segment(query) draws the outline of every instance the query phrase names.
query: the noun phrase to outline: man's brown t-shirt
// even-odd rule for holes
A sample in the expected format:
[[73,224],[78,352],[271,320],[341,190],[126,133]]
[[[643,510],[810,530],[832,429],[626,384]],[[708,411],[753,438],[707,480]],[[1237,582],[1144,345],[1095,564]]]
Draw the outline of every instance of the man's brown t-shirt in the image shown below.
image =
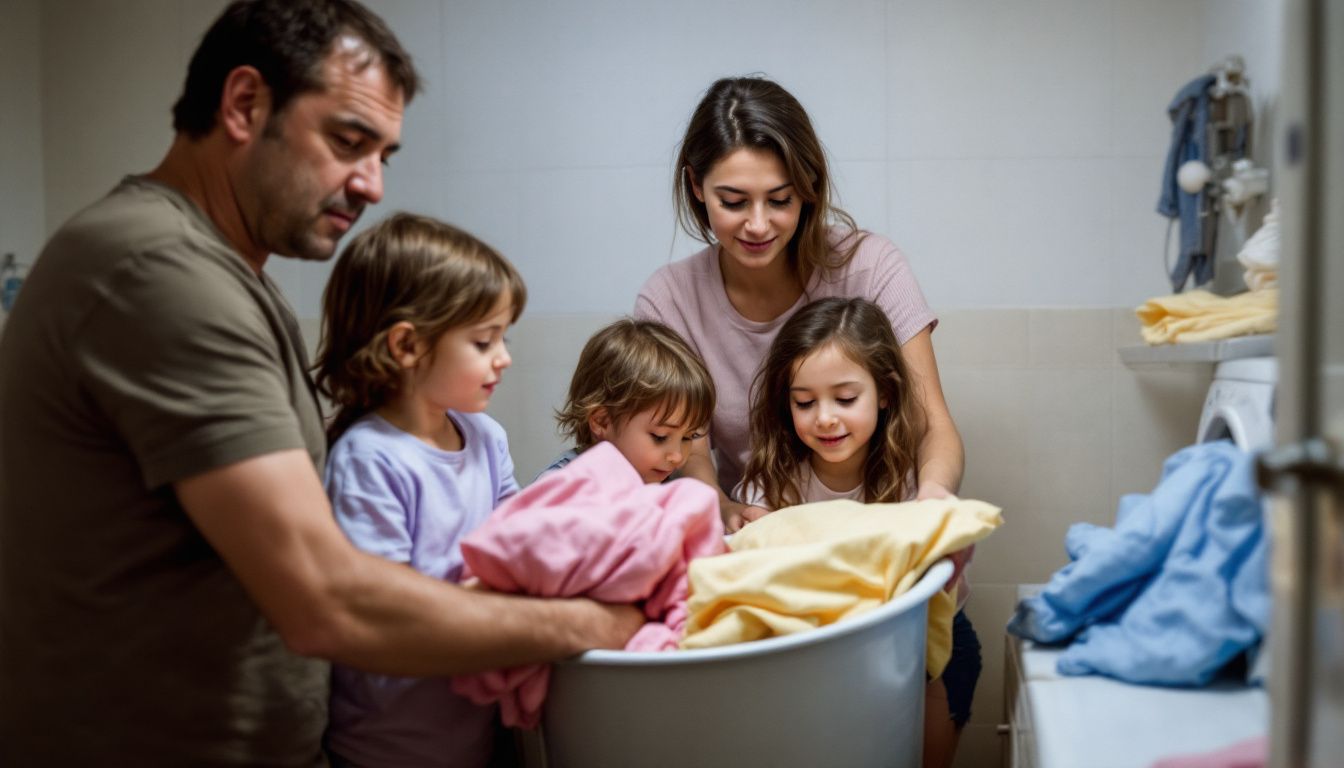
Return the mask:
[[74,217],[55,234],[33,268],[0,340],[0,756],[5,764],[311,765],[318,760],[328,692],[328,664],[291,654],[228,568],[187,517],[172,489],[175,482],[240,460],[281,450],[306,449],[319,473],[326,454],[321,419],[296,321],[273,282],[253,272],[198,209],[179,193],[144,179],[127,178],[108,196]]

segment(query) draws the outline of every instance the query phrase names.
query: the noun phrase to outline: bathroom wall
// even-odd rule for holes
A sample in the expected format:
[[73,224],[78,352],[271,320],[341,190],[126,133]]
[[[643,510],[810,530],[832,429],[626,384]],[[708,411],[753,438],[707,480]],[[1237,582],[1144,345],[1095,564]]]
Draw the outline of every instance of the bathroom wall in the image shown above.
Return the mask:
[[[491,409],[509,430],[520,478],[527,481],[561,446],[550,421],[584,339],[602,323],[629,310],[638,287],[651,271],[697,246],[675,230],[670,201],[671,160],[688,112],[717,75],[764,72],[790,88],[809,109],[834,162],[841,202],[863,226],[887,234],[905,250],[941,322],[934,337],[948,399],[967,446],[965,493],[1003,506],[1007,525],[977,550],[969,610],[981,633],[986,667],[957,765],[993,765],[999,755],[1003,628],[1019,584],[1043,581],[1065,561],[1061,536],[1072,521],[1111,522],[1119,495],[1152,489],[1163,457],[1192,440],[1210,369],[1205,366],[1131,369],[1118,364],[1115,347],[1139,341],[1131,307],[1166,290],[1162,262],[1166,222],[1153,212],[1169,133],[1165,105],[1179,86],[1231,52],[1245,54],[1259,104],[1272,113],[1278,2],[1219,0],[823,0],[716,2],[386,0],[371,2],[411,49],[428,84],[407,112],[402,150],[387,173],[387,198],[364,223],[397,208],[434,214],[476,231],[515,261],[530,284],[529,310],[511,335],[515,361]],[[223,3],[216,0],[49,0],[5,3],[0,37],[0,248],[17,231],[26,250],[124,174],[153,167],[170,141],[169,112],[196,40]],[[292,298],[312,341],[328,266],[274,259],[268,268]]]
[[[3,0],[3,14],[0,18],[0,255],[13,252],[21,263],[31,263],[48,231],[43,225],[44,195],[40,99],[39,3],[35,0]],[[4,314],[0,311],[0,325]]]
[[[699,96],[716,75],[761,71],[781,81],[809,108],[836,164],[841,201],[869,228],[889,234],[908,251],[932,303],[939,308],[1125,306],[1160,291],[1164,222],[1152,212],[1168,131],[1164,105],[1179,84],[1208,66],[1200,41],[1216,1],[1017,0],[1002,3],[802,0],[783,7],[771,2],[555,3],[400,0],[372,3],[403,37],[426,73],[429,88],[408,110],[404,152],[393,161],[383,210],[409,208],[461,222],[502,248],[533,282],[532,314],[625,311],[645,275],[690,247],[675,231],[669,203],[670,162],[680,130]],[[185,58],[204,24],[222,4],[213,0],[126,0],[113,5],[74,0],[46,2],[42,47],[47,225],[51,228],[127,171],[151,167],[169,138],[167,108],[180,85]],[[272,268],[304,315],[315,315],[327,267],[277,261]]]

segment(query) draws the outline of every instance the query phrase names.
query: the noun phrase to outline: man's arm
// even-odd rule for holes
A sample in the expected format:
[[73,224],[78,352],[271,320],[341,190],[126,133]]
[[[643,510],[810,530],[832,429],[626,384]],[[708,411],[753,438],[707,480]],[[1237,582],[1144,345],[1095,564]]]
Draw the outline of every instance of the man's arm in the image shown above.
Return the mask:
[[400,675],[449,675],[560,659],[594,647],[621,648],[645,619],[631,606],[606,606],[585,599],[545,600],[466,590],[425,576],[403,566],[357,550],[337,527],[326,496],[308,455],[298,449],[255,457],[183,480],[174,486],[185,510],[293,651],[373,672]]

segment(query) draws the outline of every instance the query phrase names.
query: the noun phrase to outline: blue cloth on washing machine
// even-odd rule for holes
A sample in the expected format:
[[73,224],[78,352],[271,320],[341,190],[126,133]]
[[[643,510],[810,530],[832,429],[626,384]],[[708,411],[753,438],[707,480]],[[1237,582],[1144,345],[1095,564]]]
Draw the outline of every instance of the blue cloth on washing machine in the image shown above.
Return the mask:
[[1056,572],[1042,593],[1020,602],[1007,630],[1037,642],[1058,643],[1074,639],[1058,660],[1058,671],[1067,675],[1100,674],[1135,683],[1198,685],[1208,682],[1231,659],[1258,642],[1268,627],[1270,605],[1267,575],[1267,541],[1260,497],[1253,477],[1253,457],[1226,440],[1187,447],[1166,459],[1160,481],[1151,494],[1129,494],[1120,501],[1114,529],[1079,523],[1069,529],[1064,545],[1072,561]]
[[1204,250],[1204,240],[1199,213],[1204,203],[1204,193],[1191,194],[1182,190],[1177,184],[1177,171],[1188,160],[1205,160],[1210,90],[1216,79],[1212,74],[1194,78],[1179,90],[1167,109],[1172,122],[1172,137],[1163,172],[1161,192],[1156,211],[1169,218],[1180,218],[1180,245],[1178,257],[1170,275],[1173,292],[1179,293],[1193,272],[1195,285],[1203,284],[1212,278],[1214,271],[1213,256]]

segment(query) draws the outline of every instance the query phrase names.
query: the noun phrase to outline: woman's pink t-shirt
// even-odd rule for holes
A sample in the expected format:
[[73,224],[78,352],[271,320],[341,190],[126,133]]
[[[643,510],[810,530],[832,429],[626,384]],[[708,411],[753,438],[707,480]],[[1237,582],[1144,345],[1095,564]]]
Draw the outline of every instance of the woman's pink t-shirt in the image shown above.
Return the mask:
[[717,404],[711,426],[711,439],[716,454],[720,486],[727,491],[736,487],[749,455],[750,385],[780,327],[801,307],[814,300],[832,297],[869,299],[883,309],[890,319],[897,339],[902,344],[936,321],[903,254],[884,236],[867,233],[847,265],[826,275],[814,274],[804,292],[795,304],[774,320],[760,323],[746,319],[733,307],[726,293],[715,244],[689,257],[660,268],[646,281],[636,300],[634,316],[662,322],[680,334],[703,358],[717,388]]

